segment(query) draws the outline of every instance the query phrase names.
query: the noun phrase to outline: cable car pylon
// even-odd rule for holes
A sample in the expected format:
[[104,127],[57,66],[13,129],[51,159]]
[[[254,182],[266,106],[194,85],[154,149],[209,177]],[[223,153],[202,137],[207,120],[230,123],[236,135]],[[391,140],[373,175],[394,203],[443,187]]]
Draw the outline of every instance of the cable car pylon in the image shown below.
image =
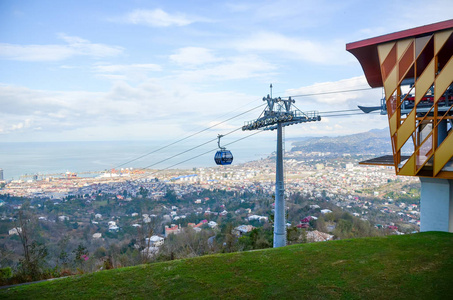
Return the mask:
[[[283,161],[283,127],[296,124],[308,122],[320,121],[321,117],[318,111],[303,112],[297,109],[292,109],[292,104],[296,102],[290,97],[286,100],[279,98],[273,98],[268,95],[262,99],[267,102],[267,106],[259,118],[245,123],[242,129],[243,131],[250,130],[273,130],[277,129],[277,144],[275,196],[274,233],[273,248],[286,246],[286,229],[285,204],[284,193],[285,195]],[[272,83],[270,86],[270,93],[272,96]]]

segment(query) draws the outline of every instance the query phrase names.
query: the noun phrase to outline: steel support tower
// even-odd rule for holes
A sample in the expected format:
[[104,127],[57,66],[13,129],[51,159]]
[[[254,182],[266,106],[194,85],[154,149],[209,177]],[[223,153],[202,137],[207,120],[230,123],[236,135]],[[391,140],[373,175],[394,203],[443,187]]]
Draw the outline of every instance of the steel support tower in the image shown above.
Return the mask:
[[295,101],[289,97],[286,101],[280,98],[273,98],[268,95],[262,99],[267,102],[267,106],[259,118],[252,121],[246,122],[242,129],[243,131],[248,130],[277,130],[276,166],[275,199],[274,226],[274,237],[273,246],[274,248],[286,246],[285,189],[284,185],[283,148],[283,127],[306,122],[321,121],[318,111],[302,112],[298,109],[292,110],[292,105]]

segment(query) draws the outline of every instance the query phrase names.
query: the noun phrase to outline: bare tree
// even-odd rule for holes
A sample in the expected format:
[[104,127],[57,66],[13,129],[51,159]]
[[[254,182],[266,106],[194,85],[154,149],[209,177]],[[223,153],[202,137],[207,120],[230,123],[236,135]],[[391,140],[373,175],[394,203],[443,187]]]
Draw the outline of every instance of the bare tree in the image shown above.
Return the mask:
[[27,280],[39,280],[42,273],[42,268],[45,262],[45,259],[48,253],[45,246],[34,239],[34,234],[38,225],[36,217],[28,209],[28,205],[24,204],[20,210],[19,210],[15,228],[20,240],[24,253],[24,257],[20,260],[19,271]]
[[155,251],[153,251],[151,237],[156,233],[158,225],[156,224],[160,223],[157,221],[156,217],[152,217],[147,223],[143,219],[140,225],[137,229],[137,243],[140,253],[141,263],[146,263],[150,262],[155,255]]

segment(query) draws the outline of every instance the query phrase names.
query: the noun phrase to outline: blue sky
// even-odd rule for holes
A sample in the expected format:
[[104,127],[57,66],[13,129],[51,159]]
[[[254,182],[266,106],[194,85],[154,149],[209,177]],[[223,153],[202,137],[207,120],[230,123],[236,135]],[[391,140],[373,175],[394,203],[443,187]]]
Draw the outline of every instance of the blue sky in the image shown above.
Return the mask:
[[[149,140],[176,139],[262,104],[261,98],[269,93],[269,83],[273,83],[275,97],[368,87],[359,63],[345,48],[346,43],[453,18],[453,3],[449,0],[419,1],[365,1],[361,0],[327,1],[105,1],[98,0],[55,1],[0,0],[0,136],[0,141]],[[324,118],[321,122],[289,127],[286,138],[314,135],[343,135],[387,126],[386,116],[366,115],[342,118]],[[383,91],[376,90],[297,98],[296,106],[302,110],[329,111],[356,108],[357,104],[377,106]],[[258,116],[261,110],[257,110],[222,125],[208,133],[213,136],[233,129]],[[424,17],[416,16],[422,10]],[[238,133],[237,139],[245,134]]]

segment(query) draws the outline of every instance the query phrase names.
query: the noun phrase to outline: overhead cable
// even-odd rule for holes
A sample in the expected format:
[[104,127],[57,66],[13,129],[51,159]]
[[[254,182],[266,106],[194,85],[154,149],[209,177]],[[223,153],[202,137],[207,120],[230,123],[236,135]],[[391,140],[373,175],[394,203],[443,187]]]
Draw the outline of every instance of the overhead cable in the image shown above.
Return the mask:
[[[217,150],[217,148],[215,148],[210,150],[192,157],[167,167],[155,171],[149,174],[143,174],[145,175],[139,177],[138,179],[153,175],[158,173],[159,172],[169,169],[189,161],[202,156],[213,152]],[[263,131],[257,131],[255,132],[242,138],[236,140],[224,145],[227,146],[233,144],[247,138],[262,132]],[[142,168],[142,170],[144,170],[150,167],[149,165],[148,167]],[[229,133],[228,133],[229,134],[233,132],[238,130],[237,129]],[[184,151],[183,153],[187,152],[188,151]],[[194,147],[197,148],[199,147]]]
[[347,110],[341,110],[331,111],[319,112],[319,114],[337,113],[342,112],[358,111],[360,111],[360,109],[351,109]]
[[[140,169],[146,169],[161,163],[171,159],[180,155],[184,154],[200,147],[217,140],[217,137],[206,142],[200,144],[191,148],[186,150],[167,158],[160,161]],[[225,134],[222,135],[225,136],[226,136],[237,131],[242,129],[242,127],[240,127],[236,129],[229,132]]]
[[[222,121],[196,132],[178,140],[147,153],[138,157],[123,163],[115,167],[118,168],[135,161],[179,143],[192,137],[215,127],[236,118],[265,105],[264,103],[260,105]],[[373,88],[361,88],[359,89],[355,89],[335,91],[317,93],[296,95],[295,95],[289,97],[302,97],[320,95],[340,93],[357,91],[368,90]],[[334,114],[337,113],[348,112],[361,111],[358,109],[352,109],[348,110],[341,110],[333,111],[319,112],[320,115],[325,114],[331,114],[325,117],[331,117],[348,116],[357,115],[360,113],[342,114]],[[207,144],[217,139],[213,139],[206,142],[182,152],[165,159],[153,164],[144,168],[148,168],[188,152]],[[239,128],[226,134],[227,135],[232,133],[240,129]],[[265,113],[263,111],[261,114]]]
[[[360,115],[364,115],[364,113],[362,112],[360,113],[352,113],[344,114],[328,115],[324,117],[334,117],[347,116]],[[375,114],[380,114],[380,112],[371,112],[366,115]]]
[[133,159],[123,163],[117,166],[116,168],[118,168],[130,163],[138,160],[152,154],[169,147],[192,137],[208,130],[226,122],[236,118],[249,112],[258,108],[262,107],[264,104],[260,104],[262,105],[257,106],[242,113],[236,115],[225,120],[208,127],[187,136],[171,143],[166,145]]
[[297,95],[293,95],[287,96],[293,98],[300,97],[315,96],[319,95],[334,94],[338,93],[353,92],[358,91],[369,90],[374,89],[369,87],[367,88],[363,88],[346,90],[334,91],[323,92],[317,93],[305,94]]

